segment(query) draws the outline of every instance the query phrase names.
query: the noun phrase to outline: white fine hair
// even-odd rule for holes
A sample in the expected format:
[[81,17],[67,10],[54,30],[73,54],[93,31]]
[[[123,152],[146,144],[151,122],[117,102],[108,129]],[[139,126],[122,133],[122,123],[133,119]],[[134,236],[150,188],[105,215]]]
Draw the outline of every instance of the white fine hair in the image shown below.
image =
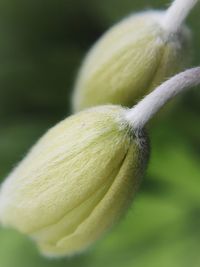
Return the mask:
[[200,82],[200,67],[196,67],[185,71],[176,75],[168,80],[158,87],[148,95],[135,106],[131,109],[126,112],[125,116],[127,121],[133,126],[134,130],[138,130],[142,129],[145,125],[153,116],[156,113],[171,99],[178,94],[191,87],[197,86]]
[[168,9],[162,21],[162,27],[170,33],[176,33],[180,28],[184,22],[191,10],[197,3],[200,0],[175,0],[172,4]]

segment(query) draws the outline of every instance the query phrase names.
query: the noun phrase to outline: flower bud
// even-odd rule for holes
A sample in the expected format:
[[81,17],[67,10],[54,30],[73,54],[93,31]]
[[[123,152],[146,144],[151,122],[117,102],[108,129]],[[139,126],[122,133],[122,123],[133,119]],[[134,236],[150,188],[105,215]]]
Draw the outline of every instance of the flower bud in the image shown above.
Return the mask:
[[28,235],[35,240],[42,253],[49,256],[61,256],[74,254],[85,249],[104,234],[121,216],[129,205],[142,177],[148,158],[148,143],[142,130],[136,135],[124,116],[126,110],[118,106],[104,106],[80,112],[66,119],[58,124],[47,132],[31,150],[22,162],[12,172],[2,185],[0,193],[0,222],[6,226],[12,227]]
[[163,26],[163,19],[166,13],[165,11],[149,11],[130,16],[111,28],[107,33],[105,33],[89,52],[86,57],[79,72],[75,85],[75,92],[73,98],[73,107],[74,111],[78,111],[87,107],[110,103],[131,107],[140,99],[168,77],[182,69],[188,64],[190,56],[190,31],[186,28],[181,26],[178,31],[173,33]]

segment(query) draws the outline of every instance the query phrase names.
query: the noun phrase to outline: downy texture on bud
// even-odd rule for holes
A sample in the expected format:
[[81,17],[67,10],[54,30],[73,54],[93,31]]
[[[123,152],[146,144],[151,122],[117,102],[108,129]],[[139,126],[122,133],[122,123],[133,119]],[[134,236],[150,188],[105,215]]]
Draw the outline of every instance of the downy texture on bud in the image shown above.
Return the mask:
[[2,185],[0,193],[0,220],[3,225],[12,227],[28,235],[35,240],[39,248],[44,255],[55,256],[71,255],[85,249],[104,234],[122,215],[130,203],[139,183],[148,160],[148,143],[141,130],[136,136],[124,116],[126,110],[118,106],[104,106],[84,111],[70,117],[61,122],[47,132],[31,150],[22,162],[12,172]]
[[88,107],[106,103],[118,104],[130,107],[165,79],[185,67],[189,60],[190,56],[190,33],[188,29],[182,26],[177,32],[172,33],[163,27],[162,21],[166,11],[148,11],[133,15],[123,20],[112,28],[106,33],[100,39],[89,52],[86,57],[79,72],[75,85],[75,92],[73,98],[73,107],[74,111],[78,111]]

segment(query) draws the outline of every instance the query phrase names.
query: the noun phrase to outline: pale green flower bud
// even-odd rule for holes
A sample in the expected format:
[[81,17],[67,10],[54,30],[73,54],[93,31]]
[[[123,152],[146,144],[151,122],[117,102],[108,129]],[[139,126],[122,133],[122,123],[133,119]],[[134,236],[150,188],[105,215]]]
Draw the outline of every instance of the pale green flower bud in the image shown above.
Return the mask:
[[103,235],[123,214],[129,205],[137,189],[148,161],[149,148],[147,138],[144,132],[143,128],[156,112],[167,102],[176,95],[188,88],[200,84],[200,66],[179,74],[162,84],[131,109],[125,109],[119,106],[111,105],[93,108],[76,114],[66,119],[47,132],[32,149],[22,162],[16,167],[3,184],[0,191],[0,220],[3,225],[12,227],[28,235],[36,241],[41,251],[44,255],[54,256],[69,255],[79,252],[85,249]]
[[133,105],[145,95],[167,78],[178,71],[184,68],[188,63],[191,56],[190,50],[190,44],[191,38],[189,29],[182,26],[175,32],[164,23],[166,11],[148,11],[133,15],[123,20],[105,33],[89,52],[84,60],[75,84],[75,91],[73,97],[73,107],[74,111],[78,111],[88,107],[110,103],[131,107]]
[[116,106],[104,106],[84,111],[66,119],[47,132],[31,150],[22,162],[16,167],[3,184],[0,193],[0,221],[5,225],[16,229],[23,233],[27,234],[36,241],[41,251],[44,255],[54,256],[69,255],[82,251],[103,235],[121,216],[129,205],[140,181],[148,159],[148,147],[145,136],[141,130],[137,136],[125,118],[126,109]]

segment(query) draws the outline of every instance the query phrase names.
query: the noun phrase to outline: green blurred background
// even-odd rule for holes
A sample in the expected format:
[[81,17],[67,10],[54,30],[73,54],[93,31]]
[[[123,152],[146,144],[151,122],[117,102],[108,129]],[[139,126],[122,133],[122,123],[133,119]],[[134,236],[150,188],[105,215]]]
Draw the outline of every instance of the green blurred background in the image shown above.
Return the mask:
[[[134,11],[152,8],[163,8],[169,4],[167,0],[52,0],[0,0],[0,177],[1,181],[25,154],[32,144],[51,126],[70,114],[70,97],[76,73],[85,53],[98,37],[109,27],[118,20]],[[82,255],[68,259],[50,260],[41,257],[33,243],[25,237],[14,231],[0,228],[0,267],[103,267],[107,266],[124,267],[195,267],[200,266],[200,110],[200,90],[194,88],[182,96],[172,110],[158,122],[154,121],[150,134],[152,141],[152,155],[147,173],[141,188],[127,216],[110,233],[87,252]],[[199,18],[200,10],[200,4],[194,10],[188,20],[188,24],[193,28],[194,36],[194,54],[193,65],[200,65],[200,22]]]

